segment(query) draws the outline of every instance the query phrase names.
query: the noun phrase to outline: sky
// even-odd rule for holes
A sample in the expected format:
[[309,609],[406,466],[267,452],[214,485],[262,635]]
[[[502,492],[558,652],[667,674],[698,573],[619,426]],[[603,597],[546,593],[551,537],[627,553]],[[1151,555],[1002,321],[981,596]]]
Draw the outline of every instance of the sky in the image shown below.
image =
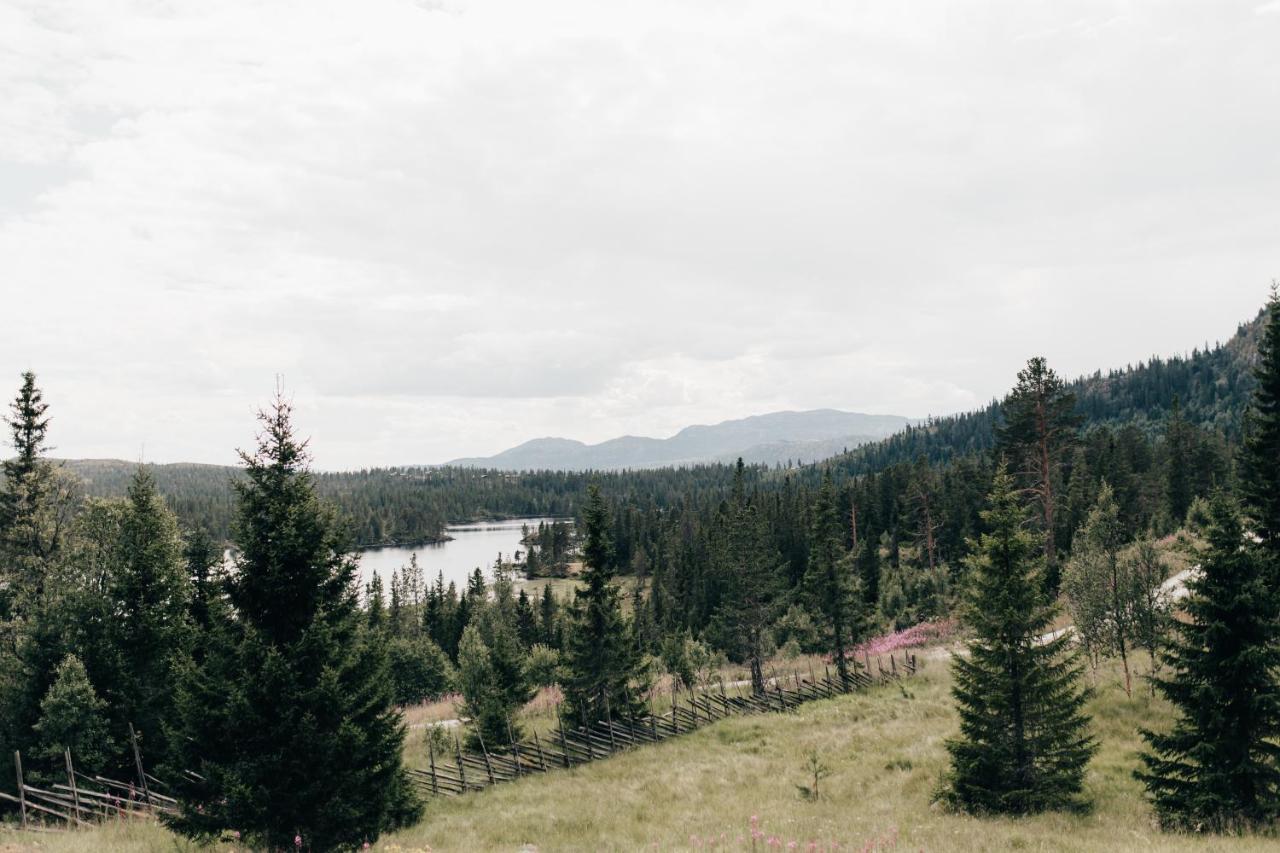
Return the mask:
[[320,469],[443,462],[554,434],[593,442],[624,434],[667,436],[684,426],[784,409],[832,408],[918,417],[977,408],[1008,389],[1025,359],[1041,353],[1066,377],[1223,340],[1260,308],[1280,267],[1280,0],[1241,2],[692,0],[603,3],[598,0],[218,0],[0,0],[0,395],[34,369],[50,403],[56,456],[229,463],[254,440],[254,412],[283,386]]

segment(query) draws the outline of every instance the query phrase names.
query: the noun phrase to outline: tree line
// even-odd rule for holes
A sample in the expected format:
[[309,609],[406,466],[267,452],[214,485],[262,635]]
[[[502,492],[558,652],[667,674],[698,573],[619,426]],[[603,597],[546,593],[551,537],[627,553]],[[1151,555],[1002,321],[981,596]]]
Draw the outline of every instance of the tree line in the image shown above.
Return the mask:
[[[4,463],[0,510],[0,746],[37,757],[34,774],[51,773],[68,747],[89,770],[119,771],[132,760],[120,735],[132,723],[183,803],[174,828],[205,840],[233,831],[264,847],[288,846],[296,837],[318,850],[358,845],[421,814],[400,764],[404,732],[394,706],[460,689],[468,737],[497,751],[519,734],[519,709],[540,684],[560,685],[570,723],[585,724],[636,711],[658,667],[687,682],[700,657],[712,652],[747,665],[756,690],[764,689],[764,662],[775,653],[822,652],[842,671],[854,665],[852,649],[875,631],[959,612],[973,634],[969,656],[955,665],[962,734],[953,741],[949,801],[972,810],[1028,811],[1077,802],[1084,768],[1093,752],[1079,676],[1087,658],[1145,650],[1165,668],[1153,683],[1182,711],[1174,731],[1151,735],[1144,778],[1166,823],[1215,827],[1259,825],[1275,799],[1276,537],[1280,518],[1280,302],[1268,307],[1250,420],[1207,417],[1203,393],[1194,406],[1175,398],[1142,424],[1087,419],[1075,384],[1062,382],[1043,359],[1031,359],[982,432],[983,412],[927,426],[818,467],[773,469],[743,465],[600,475],[426,471],[404,478],[421,494],[458,492],[437,504],[477,512],[520,505],[517,495],[557,496],[532,511],[577,516],[576,535],[552,525],[526,537],[531,560],[562,566],[569,546],[578,552],[580,590],[566,599],[517,593],[507,565],[474,574],[463,590],[423,576],[415,564],[359,590],[353,554],[360,535],[328,499],[281,397],[260,415],[260,435],[229,487],[231,567],[222,560],[223,537],[175,514],[150,466],[137,466],[122,497],[85,497],[70,471],[47,458],[48,410],[34,376],[26,373],[8,418],[15,455]],[[1190,523],[1202,531],[1206,549],[1187,609],[1196,621],[1180,624],[1155,592],[1164,575],[1149,540]],[[1121,375],[1107,392],[1118,401],[1148,400],[1118,390],[1125,380],[1182,390],[1200,371],[1145,367]],[[1045,639],[1060,591],[1073,611],[1083,651],[1064,636]],[[1231,709],[1233,747],[1204,703],[1207,694]],[[946,452],[899,453],[926,448],[949,429],[962,430],[960,445]],[[1216,800],[1193,795],[1206,778],[1228,787]],[[1197,354],[1188,363],[1215,363],[1237,347]]]

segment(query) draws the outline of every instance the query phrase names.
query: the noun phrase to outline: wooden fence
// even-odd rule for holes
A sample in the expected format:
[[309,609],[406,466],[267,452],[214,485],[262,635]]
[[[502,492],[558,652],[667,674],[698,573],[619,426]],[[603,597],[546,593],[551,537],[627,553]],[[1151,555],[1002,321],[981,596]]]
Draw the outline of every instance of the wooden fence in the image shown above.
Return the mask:
[[[558,728],[545,740],[536,734],[524,741],[511,740],[501,751],[490,751],[481,740],[480,751],[463,750],[456,736],[449,754],[438,754],[430,737],[429,767],[407,769],[413,782],[427,797],[455,796],[526,776],[595,761],[632,748],[684,734],[727,717],[791,711],[804,702],[860,691],[917,673],[918,663],[915,654],[903,653],[901,663],[891,654],[887,669],[881,659],[853,662],[844,677],[825,669],[823,675],[793,673],[789,676],[771,675],[762,694],[739,688],[732,696],[722,682],[717,690],[672,695],[672,708],[669,712],[616,720],[609,715],[589,727],[568,728],[557,710]],[[41,831],[84,826],[111,820],[146,819],[176,812],[178,801],[157,791],[166,785],[145,770],[136,732],[129,726],[136,778],[129,782],[83,773],[75,768],[70,750],[65,751],[66,781],[39,788],[25,782],[21,753],[14,753],[17,796],[0,791],[0,799],[18,805],[22,828]]]
[[455,735],[451,749],[440,755],[429,736],[429,765],[424,768],[408,768],[412,780],[427,797],[455,796],[526,776],[595,761],[635,747],[681,735],[726,717],[790,711],[805,702],[859,691],[915,674],[919,664],[914,654],[904,653],[900,662],[891,654],[887,669],[881,660],[853,663],[844,678],[826,668],[823,675],[793,673],[788,677],[771,676],[761,694],[743,691],[731,696],[722,683],[718,689],[699,693],[673,694],[671,711],[615,721],[610,715],[588,727],[568,728],[557,710],[558,728],[544,739],[535,732],[531,739],[506,743],[501,752],[490,750],[481,739],[479,752],[462,749]]
[[24,775],[21,752],[13,753],[17,796],[0,791],[0,799],[18,806],[22,828],[40,831],[85,826],[110,820],[145,819],[176,811],[177,801],[156,791],[165,784],[145,771],[136,733],[130,725],[130,738],[137,776],[135,781],[125,782],[98,775],[86,775],[75,768],[70,749],[64,752],[66,782],[52,783],[46,789],[28,784]]

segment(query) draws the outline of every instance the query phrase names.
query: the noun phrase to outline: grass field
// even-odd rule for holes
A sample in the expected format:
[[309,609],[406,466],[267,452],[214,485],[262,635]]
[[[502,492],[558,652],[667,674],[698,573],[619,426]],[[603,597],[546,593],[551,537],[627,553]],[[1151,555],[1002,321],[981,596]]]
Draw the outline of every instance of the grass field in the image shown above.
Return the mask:
[[[1089,814],[1050,814],[1024,819],[979,819],[948,813],[931,802],[947,760],[942,742],[957,725],[948,691],[950,680],[945,660],[933,658],[915,680],[863,694],[811,703],[792,713],[725,720],[695,733],[589,766],[547,774],[458,799],[431,802],[423,823],[384,839],[376,849],[388,851],[432,850],[574,850],[707,849],[751,850],[750,821],[756,815],[763,835],[756,850],[799,849],[968,851],[999,850],[1064,851],[1162,850],[1262,851],[1280,849],[1278,839],[1173,836],[1158,831],[1131,771],[1136,765],[1138,724],[1160,725],[1168,710],[1144,693],[1125,698],[1112,671],[1103,671],[1091,709],[1102,749],[1090,768],[1087,785],[1095,807]],[[33,836],[0,831],[0,853],[31,849],[137,851],[188,849],[186,845],[156,827],[123,827],[66,835]],[[811,753],[831,768],[816,800],[803,797],[797,786],[808,783],[806,761]]]

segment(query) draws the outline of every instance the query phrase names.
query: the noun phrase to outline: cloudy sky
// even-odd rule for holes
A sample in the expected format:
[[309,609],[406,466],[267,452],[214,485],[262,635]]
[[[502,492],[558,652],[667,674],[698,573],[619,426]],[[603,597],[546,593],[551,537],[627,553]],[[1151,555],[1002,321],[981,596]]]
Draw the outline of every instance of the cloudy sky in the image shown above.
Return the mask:
[[252,414],[282,375],[321,468],[428,462],[496,451],[541,434],[599,440],[625,433],[665,436],[682,426],[780,409],[825,407],[920,416],[974,408],[1009,387],[1020,362],[1039,352],[1069,376],[1223,339],[1260,306],[1280,266],[1280,2],[1027,2],[660,0],[636,3],[565,0],[218,0],[0,0],[0,381],[15,389],[21,370],[35,369],[53,406],[59,455],[226,462],[253,438]]

